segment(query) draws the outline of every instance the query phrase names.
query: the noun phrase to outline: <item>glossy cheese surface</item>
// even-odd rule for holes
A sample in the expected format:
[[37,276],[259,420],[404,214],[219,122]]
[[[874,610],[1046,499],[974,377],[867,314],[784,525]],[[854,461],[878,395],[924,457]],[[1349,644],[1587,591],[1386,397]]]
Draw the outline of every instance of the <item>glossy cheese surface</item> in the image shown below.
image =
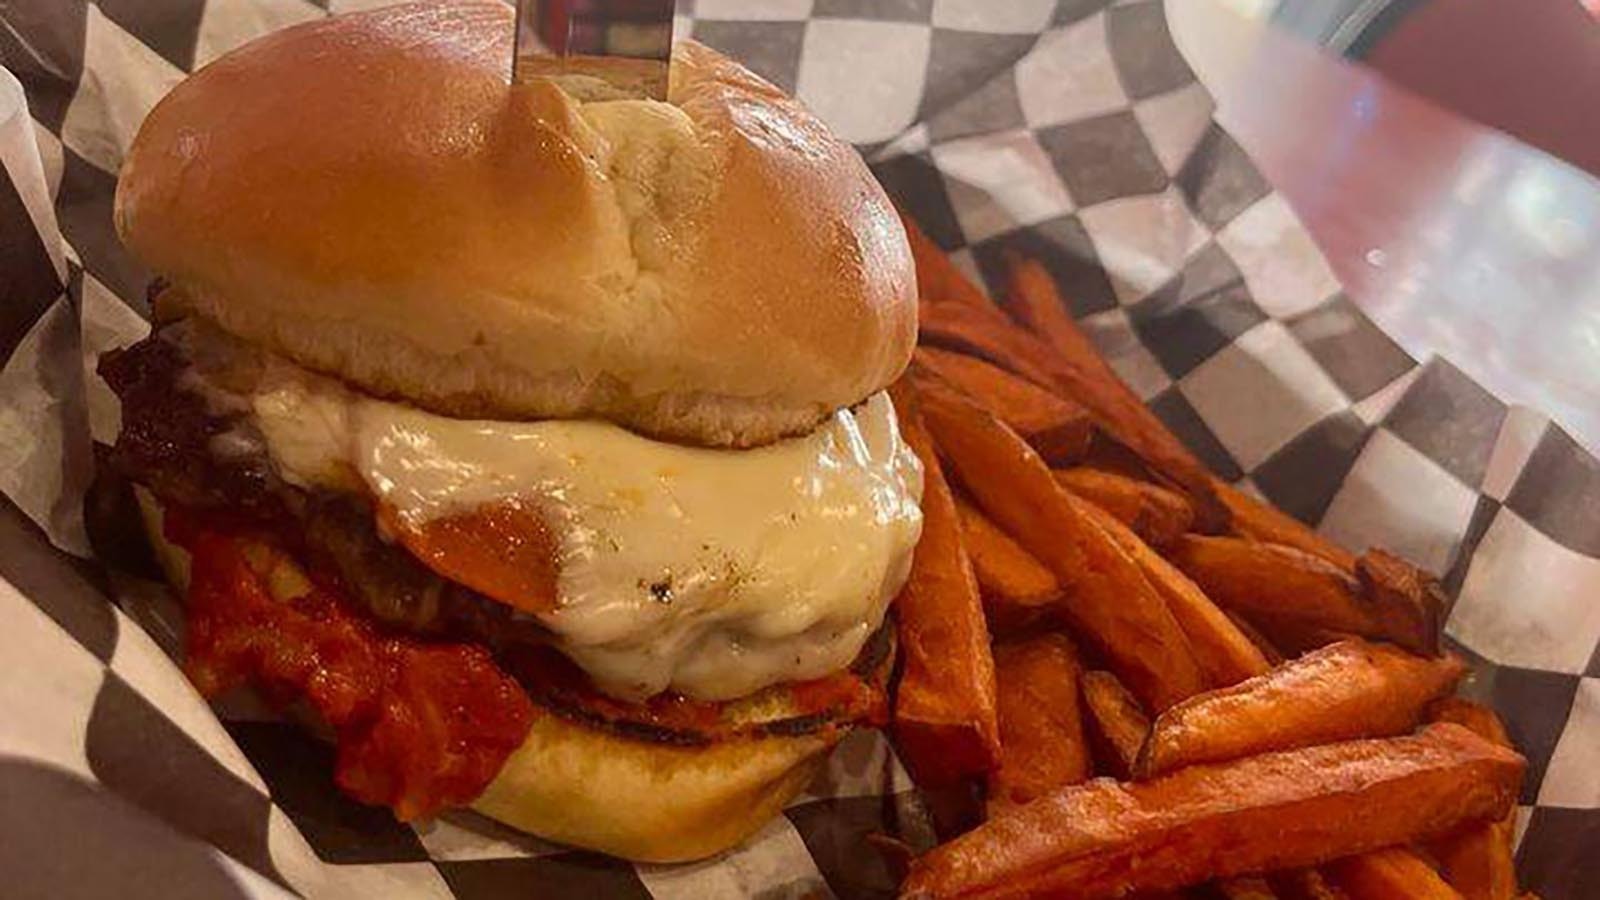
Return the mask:
[[331,380],[306,377],[274,377],[248,398],[253,418],[284,477],[307,486],[349,487],[356,478],[406,523],[414,526],[511,503],[534,509],[555,541],[558,598],[554,609],[538,615],[560,647],[608,693],[633,699],[672,689],[697,699],[728,700],[779,682],[819,677],[846,667],[882,620],[888,603],[904,581],[920,530],[921,467],[899,436],[891,403],[882,393],[835,415],[812,433],[748,451],[699,448],[646,439],[608,423],[592,421],[497,422],[450,419],[350,392]]

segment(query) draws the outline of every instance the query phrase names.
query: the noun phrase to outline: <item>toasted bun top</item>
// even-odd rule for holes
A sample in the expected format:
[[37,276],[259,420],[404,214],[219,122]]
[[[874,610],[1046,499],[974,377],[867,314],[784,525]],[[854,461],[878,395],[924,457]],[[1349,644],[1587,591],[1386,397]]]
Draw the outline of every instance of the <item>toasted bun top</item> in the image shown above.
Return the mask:
[[914,276],[903,230],[890,203],[856,154],[795,101],[725,57],[688,41],[675,51],[668,102],[604,99],[604,86],[579,76],[508,84],[512,11],[502,3],[408,5],[326,19],[277,32],[214,61],[174,89],[149,115],[128,155],[118,188],[115,223],[132,252],[175,282],[164,303],[369,390],[451,415],[498,418],[603,417],[652,435],[714,445],[749,445],[808,429],[830,411],[862,399],[894,379],[909,359],[915,332]]

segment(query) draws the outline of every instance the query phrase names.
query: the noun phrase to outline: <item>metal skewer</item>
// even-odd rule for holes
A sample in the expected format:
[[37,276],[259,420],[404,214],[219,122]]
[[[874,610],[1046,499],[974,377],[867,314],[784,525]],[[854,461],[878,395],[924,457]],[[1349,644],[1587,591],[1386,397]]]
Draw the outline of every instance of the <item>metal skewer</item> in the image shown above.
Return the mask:
[[675,0],[518,0],[513,80],[520,82],[534,76],[585,75],[605,81],[611,95],[666,100]]

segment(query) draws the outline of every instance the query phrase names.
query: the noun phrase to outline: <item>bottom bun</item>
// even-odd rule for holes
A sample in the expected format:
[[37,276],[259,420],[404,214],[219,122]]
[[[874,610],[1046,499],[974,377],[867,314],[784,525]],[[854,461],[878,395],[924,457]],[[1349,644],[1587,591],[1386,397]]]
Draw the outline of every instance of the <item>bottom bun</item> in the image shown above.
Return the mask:
[[[701,747],[678,747],[622,738],[545,712],[536,718],[523,745],[510,756],[473,808],[513,827],[547,839],[643,862],[681,862],[704,858],[737,845],[769,821],[812,780],[845,730],[837,728],[807,735],[732,739]],[[135,489],[145,529],[166,576],[178,589],[186,591],[189,578],[188,552],[164,539],[161,503],[140,486]]]
[[513,827],[556,841],[598,850],[620,857],[647,862],[680,862],[704,858],[735,846],[768,822],[814,778],[837,739],[820,735],[725,741],[701,748],[676,748],[626,740],[548,714],[536,720],[527,738],[472,807]]

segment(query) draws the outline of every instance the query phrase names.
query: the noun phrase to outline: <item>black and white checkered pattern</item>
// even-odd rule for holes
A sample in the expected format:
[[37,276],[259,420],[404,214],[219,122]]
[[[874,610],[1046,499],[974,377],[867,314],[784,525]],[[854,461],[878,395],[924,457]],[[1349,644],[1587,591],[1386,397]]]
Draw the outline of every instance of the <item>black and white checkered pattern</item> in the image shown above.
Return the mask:
[[[679,31],[721,48],[800,96],[866,155],[880,179],[965,269],[994,285],[1006,247],[1044,259],[1101,349],[1170,426],[1214,468],[1351,546],[1386,545],[1443,574],[1454,601],[1447,631],[1476,664],[1469,691],[1495,704],[1531,763],[1518,827],[1522,881],[1550,900],[1600,896],[1600,580],[1600,463],[1541,415],[1502,404],[1442,359],[1418,365],[1347,300],[1294,214],[1212,117],[1211,100],[1173,45],[1158,0],[680,0]],[[26,87],[32,143],[0,139],[0,465],[0,659],[21,676],[0,684],[0,869],[13,896],[162,896],[365,896],[491,898],[518,896],[891,896],[892,876],[861,839],[875,831],[927,844],[931,827],[904,772],[876,735],[852,736],[813,789],[745,846],[707,864],[640,867],[547,844],[464,814],[413,828],[346,800],[329,785],[329,752],[290,726],[238,702],[213,715],[170,663],[178,616],[156,583],[100,574],[51,548],[83,546],[69,498],[87,472],[86,430],[105,440],[116,428],[115,405],[101,384],[81,378],[79,339],[90,354],[140,336],[147,273],[118,248],[109,218],[115,171],[141,117],[185,73],[245,41],[287,24],[374,3],[352,0],[14,0],[0,5],[0,60]]]

